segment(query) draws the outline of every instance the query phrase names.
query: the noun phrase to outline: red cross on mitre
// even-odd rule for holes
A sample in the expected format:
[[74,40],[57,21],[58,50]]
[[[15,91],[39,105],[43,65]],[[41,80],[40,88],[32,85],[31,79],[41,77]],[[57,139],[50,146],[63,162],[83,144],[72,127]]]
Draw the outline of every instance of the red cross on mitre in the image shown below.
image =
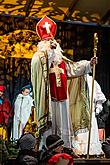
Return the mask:
[[37,23],[36,27],[36,31],[41,40],[46,39],[53,39],[55,37],[57,26],[55,22],[51,19],[46,16],[44,17]]

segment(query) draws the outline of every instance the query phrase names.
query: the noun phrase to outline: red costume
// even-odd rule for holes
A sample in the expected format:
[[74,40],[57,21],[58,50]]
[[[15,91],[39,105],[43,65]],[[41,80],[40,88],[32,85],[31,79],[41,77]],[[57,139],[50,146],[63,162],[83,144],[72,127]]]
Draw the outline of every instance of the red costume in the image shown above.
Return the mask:
[[[6,124],[4,125],[8,125],[9,116],[10,118],[11,116],[11,106],[8,100],[4,95],[5,94],[1,95],[0,98],[0,124],[2,125]],[[0,85],[0,92],[3,92],[4,93],[5,87],[2,85]]]
[[10,111],[11,113],[11,107],[9,101],[5,98],[3,98],[3,102],[0,106],[0,124],[3,124],[8,125],[8,120],[11,115]]

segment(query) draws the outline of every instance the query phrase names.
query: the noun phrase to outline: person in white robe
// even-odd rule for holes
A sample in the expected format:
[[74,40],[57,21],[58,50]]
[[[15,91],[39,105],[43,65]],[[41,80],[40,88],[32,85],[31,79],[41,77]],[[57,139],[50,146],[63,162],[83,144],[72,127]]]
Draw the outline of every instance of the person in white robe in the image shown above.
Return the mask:
[[[97,62],[96,58],[92,58],[91,61],[84,60],[79,62],[74,63],[74,62],[70,60],[63,56],[63,52],[58,42],[54,39],[52,38],[55,36],[55,32],[54,28],[56,28],[56,24],[46,16],[38,22],[37,27],[36,25],[37,34],[40,36],[41,40],[38,44],[37,47],[37,52],[33,55],[31,63],[31,77],[32,81],[34,98],[37,115],[39,134],[47,137],[50,134],[56,134],[60,136],[64,141],[64,146],[69,147],[71,147],[71,139],[73,132],[71,124],[71,119],[69,111],[69,101],[68,88],[65,84],[67,83],[67,78],[73,78],[77,76],[80,76],[88,73],[91,72],[92,65],[96,63]],[[66,86],[61,92],[57,91],[61,89],[63,85]],[[61,77],[62,77],[66,80],[61,83],[61,82]],[[55,77],[55,81],[54,78],[52,81],[51,76]],[[51,126],[50,128],[51,124],[52,122],[52,128]],[[44,142],[45,144],[45,140],[44,138]],[[44,26],[47,25],[49,26]],[[54,86],[56,85],[57,87]],[[58,97],[55,96],[57,95]]]
[[30,95],[30,85],[26,85],[28,86],[24,86],[21,90],[21,93],[19,93],[15,101],[14,106],[14,115],[13,124],[12,133],[11,138],[12,136],[13,141],[15,141],[19,139],[23,133],[23,129],[24,129],[28,120],[30,116],[33,104],[33,100],[31,96]]
[[[103,153],[102,149],[101,148],[101,144],[99,138],[98,127],[97,118],[96,120],[96,115],[100,113],[103,109],[103,104],[106,100],[105,96],[102,91],[100,86],[96,80],[94,80],[94,84],[93,101],[93,107],[92,105],[93,109],[92,113],[91,130],[90,144],[89,151],[89,155],[102,155]],[[73,138],[73,145],[75,149],[77,154],[82,155],[87,155],[88,141],[89,129],[88,131],[84,131],[80,132],[79,130],[79,133],[75,136]],[[85,79],[87,83],[87,85],[89,89],[89,96],[91,102],[92,85],[92,75],[91,77],[88,73],[86,76],[85,74]]]

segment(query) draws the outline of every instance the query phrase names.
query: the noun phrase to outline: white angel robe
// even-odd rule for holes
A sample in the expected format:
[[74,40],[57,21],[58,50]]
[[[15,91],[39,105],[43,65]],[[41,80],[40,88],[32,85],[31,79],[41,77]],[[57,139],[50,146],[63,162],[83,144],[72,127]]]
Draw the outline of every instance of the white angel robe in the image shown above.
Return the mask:
[[14,141],[19,139],[21,136],[23,132],[23,130],[30,116],[32,107],[33,105],[33,100],[31,96],[30,95],[24,96],[22,94],[18,94],[17,98],[14,104],[14,116],[13,125],[12,134],[12,138]]

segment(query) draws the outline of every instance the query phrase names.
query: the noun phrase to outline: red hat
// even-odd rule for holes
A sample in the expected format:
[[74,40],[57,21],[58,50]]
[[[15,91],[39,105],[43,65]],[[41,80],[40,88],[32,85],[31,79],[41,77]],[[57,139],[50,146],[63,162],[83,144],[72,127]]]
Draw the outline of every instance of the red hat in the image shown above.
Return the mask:
[[53,39],[55,37],[57,26],[55,22],[51,19],[46,16],[44,17],[37,23],[36,27],[36,31],[41,40],[44,39]]
[[53,157],[52,155],[48,161],[48,164],[51,165],[49,164],[53,165],[56,164],[61,165],[59,164],[73,165],[73,159],[71,155],[64,153],[56,153],[58,154],[54,154]]
[[4,92],[5,90],[5,86],[4,85],[0,85],[0,91]]

